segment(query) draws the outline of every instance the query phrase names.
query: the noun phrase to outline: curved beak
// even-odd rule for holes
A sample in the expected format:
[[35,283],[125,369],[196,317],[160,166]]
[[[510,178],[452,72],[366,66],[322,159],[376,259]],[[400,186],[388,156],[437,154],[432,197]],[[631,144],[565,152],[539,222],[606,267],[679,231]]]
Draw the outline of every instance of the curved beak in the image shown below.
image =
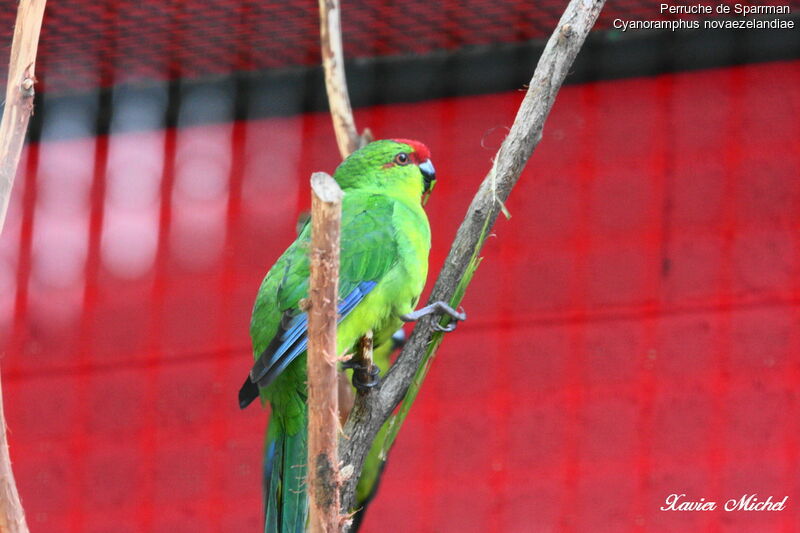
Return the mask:
[[436,179],[434,167],[429,158],[418,166],[423,176],[424,180],[424,192],[430,191]]

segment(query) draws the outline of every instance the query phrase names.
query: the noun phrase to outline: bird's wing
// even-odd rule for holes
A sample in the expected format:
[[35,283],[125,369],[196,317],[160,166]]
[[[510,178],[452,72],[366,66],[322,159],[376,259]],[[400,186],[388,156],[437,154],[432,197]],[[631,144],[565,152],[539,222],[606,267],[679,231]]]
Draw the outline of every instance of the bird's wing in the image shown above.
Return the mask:
[[[295,359],[306,350],[308,317],[299,307],[300,301],[308,296],[310,224],[270,270],[262,284],[253,313],[251,328],[255,349],[261,351],[240,392],[240,406],[247,406],[258,394],[258,388],[268,386]],[[340,322],[369,294],[398,260],[397,246],[392,221],[393,203],[381,195],[351,194],[345,194],[341,234],[340,269],[338,314]]]

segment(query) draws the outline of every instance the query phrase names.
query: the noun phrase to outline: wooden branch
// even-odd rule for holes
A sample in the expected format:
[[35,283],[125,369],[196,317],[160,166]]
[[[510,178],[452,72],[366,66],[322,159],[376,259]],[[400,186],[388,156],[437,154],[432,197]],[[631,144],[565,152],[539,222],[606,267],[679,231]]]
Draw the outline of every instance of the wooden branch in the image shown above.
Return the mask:
[[[344,69],[344,62],[341,29],[339,0],[319,0],[321,45],[325,83],[336,140],[343,159],[359,148],[364,146],[373,140],[373,135],[369,128],[365,128],[362,135],[358,135],[349,98]],[[341,425],[345,423],[354,404],[354,395],[352,386],[345,373],[341,373],[339,379],[339,404]]]
[[309,421],[308,444],[309,531],[313,533],[333,533],[341,530],[339,511],[340,507],[339,459],[337,449],[339,429],[338,410],[338,389],[337,318],[341,208],[343,192],[330,175],[318,171],[311,176],[312,200],[312,229],[309,291],[310,303],[308,326],[308,401]]
[[[3,229],[14,180],[33,107],[36,56],[46,0],[20,0],[11,49],[8,79],[5,98],[5,106],[0,124],[0,234]],[[11,465],[2,400],[2,389],[0,385],[0,533],[25,533],[29,531],[17,489]]]
[[339,0],[319,0],[321,46],[325,83],[337,144],[343,159],[357,149],[363,146],[372,140],[372,133],[366,128],[362,137],[358,134],[353,115],[348,92],[344,69],[344,59],[342,43]]
[[22,0],[19,5],[12,44],[3,115],[0,125],[0,232],[2,231],[15,176],[30,117],[33,109],[35,76],[35,65],[38,43],[46,0]]
[[[23,508],[18,493],[11,465],[8,443],[6,436],[6,428],[2,402],[0,401],[0,435],[0,533],[28,533],[29,530],[26,521]],[[2,388],[0,384],[0,398],[2,398]]]
[[[528,89],[509,133],[495,157],[492,167],[476,193],[456,236],[448,256],[431,293],[430,302],[441,300],[458,305],[483,243],[533,150],[541,138],[544,124],[566,75],[606,0],[571,0],[549,40],[538,63]],[[426,316],[420,320],[396,363],[390,370],[377,394],[357,395],[355,405],[345,426],[340,450],[343,463],[353,468],[353,475],[346,481],[342,491],[342,509],[347,512],[355,506],[355,489],[367,454],[380,428],[407,393],[412,381],[421,382],[442,334],[433,331],[434,317]]]

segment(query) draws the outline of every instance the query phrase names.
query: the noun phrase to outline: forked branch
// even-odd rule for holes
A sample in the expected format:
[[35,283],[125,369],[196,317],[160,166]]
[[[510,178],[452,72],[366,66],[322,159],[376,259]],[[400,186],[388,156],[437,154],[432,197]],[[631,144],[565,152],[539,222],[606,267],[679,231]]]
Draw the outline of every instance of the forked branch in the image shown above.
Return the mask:
[[[474,269],[484,241],[529,158],[542,136],[544,124],[567,73],[604,5],[605,0],[571,0],[543,52],[509,133],[495,157],[493,165],[478,190],[459,229],[448,256],[431,293],[429,301],[445,301],[456,307],[461,299]],[[427,368],[443,335],[433,330],[435,318],[427,316],[420,320],[395,365],[391,368],[379,390],[367,395],[359,395],[344,429],[345,437],[340,440],[340,456],[344,465],[351,465],[354,471],[342,490],[342,507],[345,512],[354,508],[355,488],[368,452],[381,427],[389,418],[400,402],[405,401],[398,418],[394,419],[390,438],[396,431],[425,376]],[[390,446],[389,442],[384,444],[384,451]]]

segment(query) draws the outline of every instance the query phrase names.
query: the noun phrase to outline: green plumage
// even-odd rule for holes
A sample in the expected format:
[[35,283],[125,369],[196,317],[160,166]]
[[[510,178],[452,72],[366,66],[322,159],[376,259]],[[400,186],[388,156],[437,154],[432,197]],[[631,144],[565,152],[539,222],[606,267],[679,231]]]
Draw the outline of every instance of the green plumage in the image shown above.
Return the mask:
[[[399,316],[413,310],[425,283],[430,245],[430,228],[420,200],[433,178],[426,147],[413,141],[384,141],[374,142],[354,153],[339,166],[334,175],[343,190],[339,289],[340,305],[348,299],[358,302],[339,324],[337,335],[338,354],[349,352],[367,331],[373,330],[376,346],[386,343],[402,323]],[[305,477],[307,416],[306,397],[306,357],[304,349],[294,360],[260,389],[261,398],[271,404],[272,413],[267,436],[265,471],[266,533],[297,533],[304,530],[307,512]],[[280,351],[294,341],[286,331],[304,317],[298,303],[308,296],[310,224],[307,224],[295,241],[276,262],[262,282],[254,307],[250,328],[254,357],[275,366],[288,359]]]

